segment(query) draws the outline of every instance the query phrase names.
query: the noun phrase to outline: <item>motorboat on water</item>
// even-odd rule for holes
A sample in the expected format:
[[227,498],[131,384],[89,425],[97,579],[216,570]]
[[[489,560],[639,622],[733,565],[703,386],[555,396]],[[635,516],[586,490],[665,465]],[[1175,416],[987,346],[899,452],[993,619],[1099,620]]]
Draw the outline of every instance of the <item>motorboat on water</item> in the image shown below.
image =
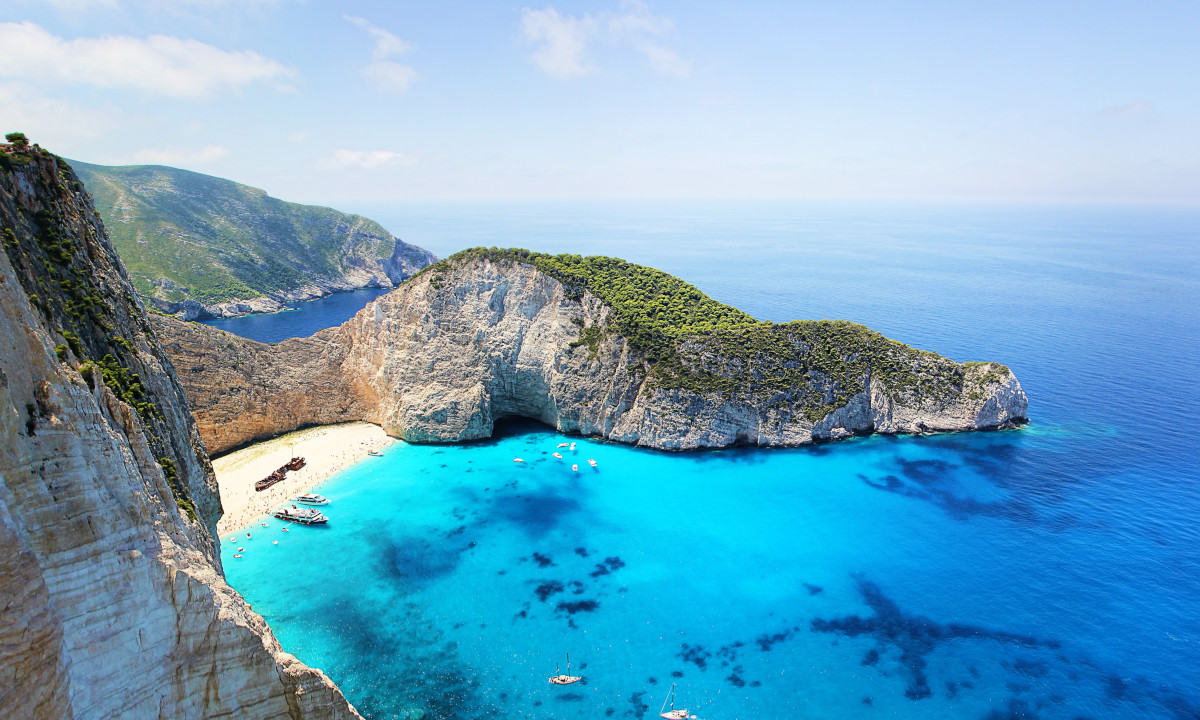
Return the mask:
[[376,450],[372,449],[367,451],[367,454],[371,456],[378,457],[382,457],[383,455],[382,453]]
[[597,461],[593,459],[588,459],[587,462],[591,467],[596,468],[597,466]]
[[324,505],[329,504],[330,500],[321,495],[313,493],[305,493],[296,497],[296,502],[308,505]]
[[[673,705],[675,693],[675,684],[673,683],[660,711],[659,716],[667,720],[694,720],[697,716],[689,714],[687,709],[674,709]],[[666,709],[670,703],[670,709]]]
[[327,523],[328,519],[324,514],[314,508],[299,508],[295,506],[289,507],[280,507],[273,512],[274,517],[283,520],[307,525],[312,524],[322,524]]
[[556,685],[568,685],[581,681],[583,676],[570,676],[570,661],[568,652],[567,657],[567,671],[564,675],[558,671],[558,667],[556,664],[556,674],[548,679],[548,683]]
[[556,452],[552,453],[553,458],[554,457],[561,460],[563,457],[560,453]]

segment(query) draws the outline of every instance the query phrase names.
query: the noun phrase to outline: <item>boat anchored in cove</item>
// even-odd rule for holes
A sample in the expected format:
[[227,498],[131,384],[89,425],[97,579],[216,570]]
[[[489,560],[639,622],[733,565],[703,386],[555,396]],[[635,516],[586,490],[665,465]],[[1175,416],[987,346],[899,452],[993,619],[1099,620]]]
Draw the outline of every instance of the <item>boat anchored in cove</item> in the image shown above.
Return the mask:
[[558,667],[556,664],[556,674],[548,679],[548,683],[556,685],[568,685],[581,681],[583,676],[570,676],[570,661],[568,652],[567,657],[567,674],[562,674],[558,672]]
[[330,500],[321,495],[313,493],[305,493],[295,498],[298,503],[309,505],[328,505]]
[[283,507],[276,509],[273,513],[274,517],[283,520],[307,525],[314,524],[323,524],[328,522],[328,518],[322,513],[314,508],[298,508],[294,506],[290,507]]
[[[675,691],[675,684],[672,683],[670,691],[661,708],[659,716],[667,720],[695,720],[696,715],[689,715],[687,709],[676,710],[673,706]],[[666,709],[670,703],[670,710]]]

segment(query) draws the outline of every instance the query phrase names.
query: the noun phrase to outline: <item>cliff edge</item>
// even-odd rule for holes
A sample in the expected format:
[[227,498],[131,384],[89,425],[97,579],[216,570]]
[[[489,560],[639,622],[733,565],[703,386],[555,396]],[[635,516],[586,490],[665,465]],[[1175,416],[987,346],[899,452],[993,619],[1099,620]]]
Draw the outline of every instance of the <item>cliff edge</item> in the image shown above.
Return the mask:
[[615,259],[480,248],[464,251],[427,269],[338,327],[269,347],[207,327],[164,318],[153,319],[190,398],[202,436],[213,453],[306,425],[361,419],[378,424],[391,435],[415,442],[456,442],[490,437],[495,422],[506,417],[532,418],[560,430],[658,449],[677,450],[733,446],[788,447],[870,433],[916,433],[995,429],[1025,420],[1028,401],[1012,371],[996,363],[961,363],[887,339],[863,326],[843,321],[761,322],[664,273]]
[[214,528],[221,510],[212,470],[182,389],[78,178],[65,163],[14,135],[0,150],[0,354],[0,603],[5,609],[0,631],[0,715],[16,718],[360,718],[329,679],[283,651],[266,624],[223,579]]

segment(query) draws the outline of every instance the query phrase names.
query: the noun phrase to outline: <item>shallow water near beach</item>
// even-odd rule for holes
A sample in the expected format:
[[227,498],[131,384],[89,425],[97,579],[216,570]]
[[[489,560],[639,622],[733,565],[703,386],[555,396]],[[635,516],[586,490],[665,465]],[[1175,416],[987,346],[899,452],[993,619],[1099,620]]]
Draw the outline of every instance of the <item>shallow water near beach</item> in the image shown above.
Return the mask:
[[[565,435],[525,422],[506,423],[493,441],[457,447],[395,445],[322,484],[329,526],[288,528],[274,519],[221,543],[228,579],[269,622],[286,649],[328,673],[370,718],[653,718],[674,682],[678,703],[702,718],[1200,718],[1200,482],[1200,449],[1188,429],[1200,396],[1194,361],[1200,354],[1198,217],[1192,212],[1095,210],[879,210],[867,216],[826,208],[599,208],[558,206],[491,220],[495,238],[479,237],[488,208],[459,213],[457,223],[474,243],[617,255],[662,268],[763,319],[844,317],[958,360],[991,359],[1010,365],[1030,395],[1032,423],[1020,430],[930,437],[870,438],[785,451],[730,450],[671,455]],[[556,688],[545,681],[569,654],[579,684]],[[435,236],[452,222],[412,212],[409,225]]]

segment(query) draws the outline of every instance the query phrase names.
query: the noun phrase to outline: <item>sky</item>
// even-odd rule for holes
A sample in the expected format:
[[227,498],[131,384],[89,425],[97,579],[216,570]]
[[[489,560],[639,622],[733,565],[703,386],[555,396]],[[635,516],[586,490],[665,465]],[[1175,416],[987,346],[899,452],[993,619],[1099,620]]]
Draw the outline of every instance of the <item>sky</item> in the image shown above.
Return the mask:
[[0,0],[0,131],[18,130],[63,157],[103,164],[166,164],[237,180],[288,200],[329,205],[450,199],[663,198],[766,198],[1197,205],[1200,197],[1200,2],[923,1],[853,2],[666,0],[599,0],[595,2],[230,0]]

